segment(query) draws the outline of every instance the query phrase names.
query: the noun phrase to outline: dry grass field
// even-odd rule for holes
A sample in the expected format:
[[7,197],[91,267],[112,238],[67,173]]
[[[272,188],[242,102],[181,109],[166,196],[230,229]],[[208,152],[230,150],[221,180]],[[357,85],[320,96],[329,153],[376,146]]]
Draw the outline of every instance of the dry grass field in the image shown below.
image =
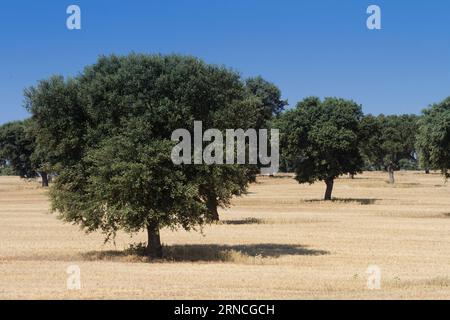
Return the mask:
[[[64,224],[47,211],[49,206],[45,193],[36,182],[25,182],[13,177],[0,177],[0,299],[115,299],[348,299],[450,299],[450,189],[439,174],[426,175],[418,172],[397,173],[397,183],[394,187],[386,183],[386,173],[365,173],[352,180],[345,177],[336,182],[334,195],[335,201],[327,203],[320,200],[324,191],[324,184],[299,185],[291,177],[261,178],[252,186],[248,195],[235,200],[231,209],[221,212],[223,223],[204,227],[202,233],[166,230],[162,232],[166,259],[160,262],[150,263],[126,250],[131,244],[145,241],[144,233],[131,237],[121,233],[114,243],[104,244],[102,234],[85,235],[77,226]],[[67,267],[74,264],[81,268],[81,291],[70,291],[66,289]],[[381,290],[367,289],[367,269],[372,264],[381,267]]]

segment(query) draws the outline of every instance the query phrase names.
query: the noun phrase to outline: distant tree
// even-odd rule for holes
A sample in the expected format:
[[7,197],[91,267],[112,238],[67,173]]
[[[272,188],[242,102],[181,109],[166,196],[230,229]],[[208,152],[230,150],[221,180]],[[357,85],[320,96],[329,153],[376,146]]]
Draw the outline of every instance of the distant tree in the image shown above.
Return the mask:
[[[3,156],[0,149],[0,170],[2,170],[2,173],[4,169],[8,166],[8,162],[6,158],[4,158],[4,154]],[[1,131],[1,126],[0,129]]]
[[418,154],[420,167],[425,170],[425,174],[429,174],[431,169],[441,169],[434,167],[431,161],[431,152],[432,146],[431,141],[434,128],[436,121],[435,117],[441,113],[445,113],[445,102],[440,105],[436,104],[431,106],[427,109],[423,110],[423,116],[420,117],[418,121],[418,132],[416,136],[416,147]]
[[450,166],[450,97],[441,102],[433,105],[423,111],[423,115],[418,123],[419,126],[417,138],[417,147],[421,156],[421,160],[424,161],[425,168],[440,169],[447,179],[449,176],[448,169]]
[[[255,98],[260,102],[255,104],[254,104],[256,112],[255,120],[252,126],[255,130],[273,128],[272,124],[272,120],[278,118],[284,109],[288,105],[288,101],[282,99],[282,95],[280,90],[276,85],[265,80],[260,76],[257,77],[246,79],[245,85],[246,91],[251,100]],[[254,175],[255,170],[249,172]],[[259,169],[263,166],[259,163]],[[261,144],[258,142],[258,148]],[[260,153],[258,149],[256,153]]]
[[13,176],[15,174],[13,170],[10,165],[6,162],[2,162],[4,163],[0,164],[0,176]]
[[41,178],[42,187],[49,187],[50,178],[49,174],[53,171],[50,159],[51,152],[47,149],[46,144],[38,142],[36,138],[39,134],[38,133],[38,128],[36,124],[32,119],[27,119],[26,133],[30,140],[33,141],[33,152],[30,158],[33,169],[38,173]]
[[39,147],[36,142],[34,129],[34,122],[30,119],[22,121],[18,121],[6,124],[0,127],[0,151],[2,162],[0,165],[5,166],[7,164],[10,169],[6,172],[16,174],[23,178],[34,178],[39,175],[42,179],[42,187],[48,187],[48,175],[49,169],[45,162],[46,162],[45,154],[42,154]]
[[14,121],[6,124],[0,127],[0,154],[4,164],[8,163],[11,167],[14,173],[18,175],[22,178],[33,178],[37,175],[31,159],[35,146],[33,139],[27,134],[27,121]]
[[193,120],[202,121],[204,128],[215,128],[222,130],[240,125],[244,130],[255,126],[261,99],[249,94],[239,74],[228,69],[207,64],[195,58],[173,55],[165,56],[132,55],[101,57],[96,64],[88,67],[77,78],[65,80],[59,76],[39,83],[37,87],[26,90],[27,106],[38,126],[38,141],[45,141],[46,150],[52,150],[51,163],[58,176],[51,191],[52,207],[59,212],[64,220],[78,223],[88,231],[101,230],[107,235],[107,239],[121,229],[131,233],[147,228],[148,237],[147,254],[151,257],[161,257],[161,244],[159,230],[164,227],[181,227],[189,229],[215,219],[217,206],[226,206],[233,196],[245,193],[248,185],[254,178],[254,169],[250,166],[200,165],[174,165],[170,158],[172,146],[171,135],[175,129],[186,129],[193,133]]
[[413,115],[402,115],[400,116],[387,116],[382,123],[382,142],[383,140],[382,148],[384,152],[384,163],[389,175],[389,183],[395,183],[394,171],[400,169],[400,161],[403,159],[416,161],[415,143],[415,139],[417,131],[417,117]]
[[283,155],[292,164],[296,174],[296,180],[300,183],[312,183],[323,180],[326,184],[325,200],[331,200],[334,182],[337,177],[344,174],[355,174],[361,172],[363,163],[359,150],[359,126],[362,116],[361,106],[352,101],[336,98],[327,98],[323,101],[315,97],[310,97],[298,103],[295,109],[287,111],[275,124],[281,131],[281,143]]
[[419,168],[419,164],[417,159],[406,159],[404,158],[399,160],[399,166],[400,170],[413,171],[418,170]]
[[58,172],[61,168],[73,166],[79,163],[83,156],[86,143],[85,135],[87,136],[90,124],[88,118],[85,107],[87,103],[81,95],[79,81],[70,78],[66,80],[61,76],[53,76],[47,80],[39,82],[37,86],[26,89],[24,93],[25,99],[25,106],[32,115],[33,126],[32,131],[39,149],[37,152],[36,158],[45,156],[46,162],[51,167],[53,171]]
[[365,162],[365,166],[367,169],[384,170],[384,158],[385,154],[382,147],[383,141],[383,137],[382,132],[383,128],[381,119],[372,115],[365,115],[362,119],[360,125],[360,145],[361,153]]
[[431,167],[430,160],[430,155],[427,149],[423,149],[421,153],[419,153],[419,163],[422,169],[425,170],[425,174],[430,174]]
[[372,167],[376,169],[384,169],[389,173],[389,183],[395,183],[394,171],[401,169],[401,164],[405,164],[405,169],[415,167],[417,154],[415,149],[418,117],[414,115],[386,116],[382,115],[376,117],[369,115],[364,117],[361,123],[361,130],[362,134],[361,139],[361,151],[366,162]]
[[282,99],[281,92],[279,88],[275,85],[265,80],[261,76],[253,78],[246,79],[246,89],[249,94],[256,97],[260,99],[261,103],[257,111],[256,128],[254,129],[259,129],[267,126],[267,122],[271,120],[275,116],[281,115],[280,114],[288,104],[287,101]]
[[[199,191],[208,209],[209,217],[212,221],[220,221],[218,210],[219,207],[228,207],[233,196],[240,196],[246,193],[248,185],[256,180],[256,176],[259,172],[257,165],[230,165],[199,165],[188,167],[190,177],[199,183]],[[224,105],[221,109],[210,109],[208,114],[203,114],[195,119],[203,119],[204,127],[219,129],[224,137],[226,136],[225,129],[239,128],[245,131],[256,127],[262,102],[258,97],[244,95],[240,98],[243,100],[228,105]],[[225,145],[222,153],[226,155]],[[204,142],[204,148],[210,143]]]

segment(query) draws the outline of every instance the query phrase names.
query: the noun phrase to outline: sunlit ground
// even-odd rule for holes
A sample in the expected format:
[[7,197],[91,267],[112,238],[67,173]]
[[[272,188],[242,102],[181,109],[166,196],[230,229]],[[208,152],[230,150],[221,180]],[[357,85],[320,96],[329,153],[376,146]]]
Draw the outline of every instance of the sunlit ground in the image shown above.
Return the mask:
[[[140,256],[138,243],[146,241],[143,233],[131,238],[121,233],[114,243],[104,244],[102,234],[85,235],[77,226],[64,224],[48,211],[49,206],[45,193],[36,182],[25,182],[13,177],[0,177],[0,298],[12,299],[19,298],[47,298],[202,299],[333,299],[348,298],[355,299],[396,298],[429,299],[450,298],[450,189],[439,174],[426,175],[418,172],[397,173],[397,183],[394,187],[386,183],[387,173],[365,173],[352,180],[345,177],[336,182],[333,202],[323,203],[324,184],[300,185],[288,176],[273,178],[261,178],[252,186],[248,195],[235,200],[231,208],[221,212],[222,223],[204,227],[202,232],[191,232],[164,230],[161,236],[165,246],[165,260],[153,263]],[[69,265],[79,265],[81,272],[81,290],[67,290],[67,269]],[[377,266],[381,271],[380,289],[368,290],[368,266]],[[137,249],[129,249],[132,243]]]

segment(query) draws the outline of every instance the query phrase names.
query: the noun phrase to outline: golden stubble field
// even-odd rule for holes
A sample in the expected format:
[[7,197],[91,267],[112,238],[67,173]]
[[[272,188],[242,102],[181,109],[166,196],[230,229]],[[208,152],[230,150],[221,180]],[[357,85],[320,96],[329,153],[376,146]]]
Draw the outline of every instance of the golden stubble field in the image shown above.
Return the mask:
[[[131,237],[120,233],[115,243],[104,244],[102,234],[85,235],[77,226],[64,224],[48,211],[49,205],[45,193],[36,182],[25,182],[13,177],[0,177],[0,298],[7,299],[206,299],[450,299],[450,189],[439,174],[426,175],[418,172],[397,173],[397,183],[394,187],[386,183],[386,173],[366,173],[353,180],[345,177],[336,182],[334,196],[337,200],[330,203],[321,201],[324,190],[323,182],[313,185],[299,185],[291,177],[261,178],[252,186],[248,195],[235,200],[231,209],[221,212],[223,223],[205,227],[202,233],[164,230],[161,236],[166,248],[167,259],[162,262],[150,263],[125,251],[131,244],[145,241],[144,233]],[[67,267],[77,264],[81,270],[81,291],[67,290]],[[366,269],[372,264],[381,268],[381,289],[368,290]]]

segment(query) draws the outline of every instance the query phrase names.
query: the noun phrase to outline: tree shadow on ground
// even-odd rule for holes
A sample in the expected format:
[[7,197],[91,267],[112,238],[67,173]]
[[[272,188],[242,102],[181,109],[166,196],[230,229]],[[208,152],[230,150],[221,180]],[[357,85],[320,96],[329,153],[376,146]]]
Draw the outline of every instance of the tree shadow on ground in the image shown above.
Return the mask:
[[[257,258],[261,259],[268,258],[278,258],[284,256],[318,256],[330,254],[328,251],[312,249],[299,245],[275,244],[226,245],[204,244],[195,244],[191,245],[178,245],[164,246],[163,251],[163,260],[179,262],[227,262],[246,263],[251,262]],[[102,260],[113,261],[138,262],[147,262],[145,255],[145,248],[142,244],[123,251],[94,251],[83,254],[83,258],[90,261]]]
[[415,187],[424,186],[420,183],[416,183],[412,182],[411,183],[407,182],[397,182],[393,184],[388,181],[385,181],[385,185],[386,184],[389,186],[399,188],[411,188]]
[[[376,203],[376,202],[381,200],[382,199],[362,198],[333,198],[331,201],[333,203],[356,203],[362,205],[371,205]],[[322,199],[311,199],[303,201],[306,202],[312,202],[310,203],[316,202],[320,202],[325,203],[330,202],[330,201],[326,201]]]
[[167,259],[178,261],[178,260],[187,261],[228,261],[247,257],[274,258],[278,258],[282,256],[292,255],[297,256],[316,256],[329,254],[327,251],[311,249],[304,246],[298,245],[274,244],[254,244],[252,245],[234,245],[230,246],[226,245],[176,245],[165,248],[165,255]]
[[281,175],[265,176],[263,176],[269,179],[294,179],[295,177],[295,175],[291,174],[293,175],[288,174],[285,174]]
[[245,218],[247,219],[233,220],[223,220],[217,223],[220,225],[245,225],[260,224],[264,224],[264,220],[255,218]]

